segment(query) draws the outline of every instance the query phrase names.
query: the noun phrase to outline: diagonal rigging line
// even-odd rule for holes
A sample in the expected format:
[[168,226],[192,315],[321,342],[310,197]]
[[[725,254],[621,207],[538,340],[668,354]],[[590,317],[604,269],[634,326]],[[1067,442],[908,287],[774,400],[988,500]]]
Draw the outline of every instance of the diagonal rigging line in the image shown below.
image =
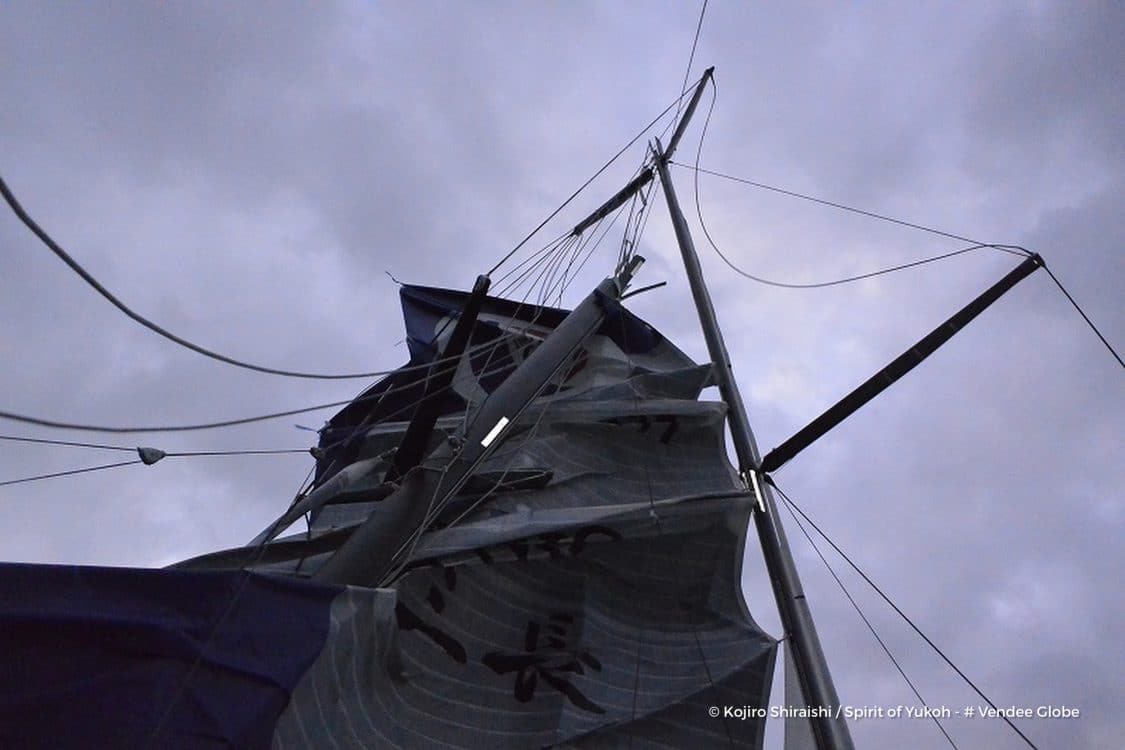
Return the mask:
[[[882,214],[771,185],[700,167],[698,164],[691,165],[669,160],[669,163],[687,169],[800,199],[872,218],[963,242],[977,244],[986,244],[972,238]],[[1024,249],[1017,246],[1000,246],[1020,250]]]
[[848,564],[934,651],[946,664],[952,668],[973,691],[998,713],[999,717],[1031,748],[1038,750],[1038,748],[996,705],[892,600],[793,500],[779,487],[769,475],[764,475],[765,480],[778,491],[788,505],[800,515]]
[[[786,498],[785,506],[803,534],[868,629],[921,704],[928,709],[929,705],[912,682],[899,662],[860,607],[836,572],[826,558]],[[934,711],[929,713],[933,720],[950,745],[956,750],[958,747]]]
[[[0,440],[15,442],[108,450],[128,452],[137,452],[138,448],[134,446],[127,446],[35,438],[24,436],[0,434]],[[163,456],[170,457],[255,455],[270,455],[304,453],[308,453],[309,449],[233,449],[231,450],[212,450],[168,452],[162,451]]]
[[[517,339],[520,334],[513,332],[513,327],[519,319],[518,315],[519,311],[528,304],[527,300],[537,286],[543,284],[543,274],[548,270],[545,266],[531,283],[527,291],[512,313],[510,322],[503,330],[503,337],[496,341],[479,373],[480,377],[499,372],[501,372],[509,366],[502,363],[491,367],[489,366],[496,351],[508,342]],[[549,266],[554,253],[566,252],[566,247],[574,243],[578,244],[576,251],[581,249],[581,243],[587,243],[596,232],[598,227],[605,218],[604,216],[593,228],[593,232],[587,232],[585,238],[580,239],[576,236],[570,236],[556,240],[556,244],[562,239],[562,244],[557,245],[551,253],[539,259],[527,269],[526,274],[534,271],[536,267],[545,263]],[[350,441],[361,432],[371,428],[372,424],[367,424],[367,417],[358,427],[354,428],[349,435],[326,446],[320,446],[320,450],[327,451],[337,446]],[[525,323],[529,328],[534,326],[547,309],[541,306],[535,306],[534,315]],[[450,390],[451,386],[438,393],[423,397],[413,404],[404,407],[401,411],[407,410],[412,406],[423,402]],[[574,279],[572,278],[562,280],[559,295],[560,300],[564,291]],[[393,390],[392,389],[379,394],[379,401]],[[523,282],[518,280],[509,285],[509,289]],[[386,421],[389,417],[384,417],[375,423]],[[595,248],[601,241],[600,237],[594,244]],[[587,253],[587,260],[594,248],[592,248]],[[525,264],[521,262],[518,267]],[[330,466],[334,465],[335,459]],[[509,271],[508,276],[513,272]],[[356,401],[364,399],[362,397]]]
[[631,147],[682,100],[687,92],[682,92],[678,97],[653,119],[587,180],[576,190],[494,266],[489,270],[487,275],[490,275],[506,262],[549,222],[556,216],[623,154]]
[[1062,284],[1050,269],[1044,264],[1044,268],[1066,298],[1078,312],[1090,328],[1105,346],[1121,366],[1125,369],[1125,362],[1105,337]]
[[[707,7],[708,0],[704,0],[700,12],[690,51],[688,62],[685,71],[681,90],[686,91],[691,68],[693,63]],[[679,115],[682,102],[682,97],[677,107],[677,116]]]
[[200,457],[223,456],[266,455],[309,454],[309,449],[250,449],[248,450],[226,450],[198,451],[166,452],[165,455],[169,457]]
[[6,486],[35,481],[46,479],[91,472],[137,464],[142,463],[140,459],[113,463],[87,467],[59,472],[20,478],[12,480],[8,480],[0,482],[0,486]]
[[[140,459],[131,460],[80,468],[8,480],[0,481],[0,487],[80,474],[143,463],[156,463]],[[308,449],[280,449],[278,450],[246,450],[212,451],[160,452],[158,460],[167,457],[196,457],[291,454],[299,453],[308,454]],[[20,438],[21,442],[46,442],[79,447],[88,447],[137,453],[146,449],[76,443],[64,441],[45,441]],[[6,436],[0,436],[3,439],[11,439]]]

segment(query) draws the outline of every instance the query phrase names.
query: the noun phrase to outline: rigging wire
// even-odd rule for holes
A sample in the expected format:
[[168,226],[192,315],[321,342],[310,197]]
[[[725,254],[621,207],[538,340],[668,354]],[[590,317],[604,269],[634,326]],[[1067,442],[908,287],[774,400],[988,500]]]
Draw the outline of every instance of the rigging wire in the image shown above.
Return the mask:
[[257,455],[308,454],[308,449],[233,450],[221,451],[199,451],[165,452],[158,449],[79,443],[68,441],[52,441],[14,436],[0,436],[0,439],[28,443],[43,443],[59,445],[129,452],[138,454],[142,457],[137,459],[38,475],[9,480],[0,481],[0,487],[80,474],[142,463],[151,465],[167,457],[204,457]]
[[[309,449],[240,449],[238,450],[180,451],[176,452],[166,451],[160,451],[166,457],[217,456],[256,455],[270,455],[308,453]],[[130,452],[137,452],[137,447],[69,441],[53,440],[11,435],[0,435],[0,440],[37,444],[42,444]]]
[[[700,166],[702,148],[717,96],[717,85],[712,77],[713,95],[698,146],[694,166],[669,160],[669,163],[693,171],[696,209],[701,228],[710,245],[728,267],[750,280],[774,287],[794,289],[809,289],[829,287],[874,277],[946,259],[981,249],[992,249],[1008,253],[1030,257],[1032,253],[1020,245],[985,243],[962,235],[794,191],[716,171],[705,169]],[[699,173],[706,174],[777,193],[951,239],[973,244],[961,249],[894,266],[871,272],[825,282],[811,283],[790,283],[774,281],[752,274],[737,266],[720,250],[710,233],[702,214],[699,185]],[[1125,361],[1057,277],[1044,263],[1043,267],[1062,293],[1079,314],[1090,329],[1119,364],[1125,369]]]
[[[503,275],[494,280],[493,284],[498,287],[521,268],[525,265],[532,262],[537,256],[550,253],[558,249],[560,245],[575,237],[569,232],[560,236],[506,271]],[[510,289],[517,283],[526,277],[526,269],[520,276],[502,291],[497,292],[496,296],[503,297],[508,289]],[[540,259],[535,261],[535,265],[543,261],[541,257]]]
[[[866,626],[921,704],[928,709],[929,705],[920,693],[903,668],[851,594],[848,589],[827,559],[791,506],[787,503],[785,506],[796,523],[798,527]],[[936,714],[932,712],[928,712],[935,723],[950,745],[956,750],[958,747]]]
[[1043,267],[1051,278],[1068,300],[1078,312],[1093,332],[1101,341],[1121,366],[1125,369],[1125,362],[1092,321],[1045,263],[1044,262]]
[[497,263],[486,275],[490,275],[506,262],[549,222],[556,216],[584,190],[642,137],[669,112],[680,103],[687,92],[682,93],[658,115],[654,118],[586,181]]
[[139,458],[134,460],[111,463],[46,474],[39,475],[4,481],[0,481],[0,487],[59,477],[67,476],[98,471],[130,465],[143,463]]
[[781,489],[769,475],[763,475],[766,481],[777,490],[787,505],[797,512],[848,564],[930,647],[946,664],[952,668],[973,691],[991,707],[997,710],[999,717],[1033,750],[1039,749],[996,705],[887,595],[793,500]]
[[[624,207],[620,207],[613,213],[613,219],[602,233],[594,239],[600,225],[605,221],[606,217],[602,217],[586,232],[582,243],[577,244],[571,254],[571,260],[567,270],[557,282],[551,280],[555,273],[550,264],[542,270],[517,307],[516,312],[523,306],[527,298],[537,286],[541,289],[538,299],[537,312],[531,324],[542,314],[556,284],[561,284],[558,294],[559,301],[585,263],[604,240],[622,214]],[[395,554],[399,561],[385,574],[381,585],[386,585],[406,571],[415,550],[425,532],[443,513],[449,502],[438,505],[437,494],[440,490],[445,474],[460,455],[463,446],[443,469],[427,507],[422,523],[399,547]],[[537,434],[544,418],[554,402],[548,401],[543,406],[538,416],[522,440],[519,447],[511,451],[511,457],[496,483],[468,507],[462,510],[447,526],[456,526],[478,508],[503,484],[504,478],[521,451]],[[559,383],[565,383],[578,368],[581,361],[580,350],[570,354]],[[568,276],[569,268],[587,244],[590,246],[582,263],[572,276]],[[556,379],[550,377],[534,394],[531,403]],[[470,427],[468,407],[462,421],[462,428],[465,433]],[[506,330],[510,330],[516,319],[514,314]],[[563,258],[567,251],[562,249],[557,257]],[[494,461],[499,455],[494,453],[491,457]]]
[[[251,573],[246,569],[261,559],[265,552],[277,527],[284,518],[284,514],[276,520],[262,537],[261,541],[251,550],[243,560],[239,568],[242,576],[227,606],[205,639],[204,646],[200,651],[180,686],[166,708],[156,726],[150,738],[150,747],[155,747],[160,734],[170,717],[173,708],[182,697],[202,661],[202,654],[206,647],[215,637],[221,627],[234,609],[245,588],[246,583],[249,579]],[[388,574],[388,580],[392,577],[400,574],[408,563],[410,556],[421,537],[421,530],[438,517],[443,509],[432,507],[436,499],[436,494],[430,501],[431,508],[426,515],[426,520],[423,525],[408,543],[409,549],[397,569],[393,569]],[[524,305],[527,298],[535,288],[536,284],[541,284],[543,276],[547,269],[545,267],[540,273],[538,278],[530,286],[523,299],[517,307],[508,326],[504,331],[505,335],[492,344],[493,350],[489,354],[489,358],[496,348],[516,337],[516,335],[508,333],[515,324],[515,315]],[[547,403],[541,411],[535,423],[524,440],[524,444],[534,436],[542,421],[543,417],[550,408],[551,404]],[[489,496],[494,490],[500,486],[507,471],[518,455],[519,451],[515,450],[509,460],[508,466],[502,474],[500,479],[486,495],[479,499],[477,505]],[[566,279],[564,275],[559,293],[560,298],[574,278]],[[533,325],[543,313],[545,308],[539,305],[529,325]],[[586,260],[608,232],[608,228],[597,241],[586,256]],[[314,469],[310,469],[301,485],[302,489],[307,485]],[[296,503],[305,490],[299,489],[293,503]],[[457,521],[462,519],[470,512],[471,508],[461,513]],[[354,432],[335,444],[352,439]],[[577,361],[573,361],[567,373],[572,373]],[[457,358],[449,358],[458,360],[475,348],[471,348]],[[453,386],[450,386],[430,396],[435,396],[448,390]],[[386,391],[378,395],[380,400],[387,395]],[[508,365],[499,366],[498,371],[505,369]],[[451,461],[442,472],[448,471]],[[538,265],[547,258],[543,258],[534,265]],[[354,399],[351,403],[359,401],[362,397]],[[367,429],[371,426],[365,427],[361,426],[357,429]],[[406,543],[402,546],[399,553],[406,547]],[[424,396],[418,403],[428,397]],[[543,385],[544,389],[550,381]],[[439,479],[438,487],[442,486]],[[487,374],[484,370],[481,374]],[[556,252],[560,251],[556,247]]]
[[[407,570],[410,560],[427,529],[436,521],[448,506],[448,501],[439,504],[438,497],[446,474],[465,449],[462,445],[443,468],[428,503],[422,522],[396,550],[392,567],[385,573],[380,585],[389,585]],[[497,482],[483,495],[466,508],[448,525],[455,526],[475,510],[502,485],[504,478],[523,448],[536,435],[544,417],[552,405],[549,401],[541,410],[536,420],[517,449],[511,451],[511,457]],[[516,322],[515,314],[525,305],[527,299],[538,285],[541,290],[536,307],[536,313],[529,325],[533,325],[546,309],[543,303],[550,292],[544,289],[548,283],[544,277],[551,269],[552,264],[548,263],[530,286],[514,312],[505,331],[510,331]],[[560,382],[565,382],[574,372],[580,360],[577,353],[573,353],[565,375]],[[468,405],[462,420],[462,431],[466,434],[471,427],[469,419],[470,409]],[[606,217],[602,217],[593,227],[593,231],[585,235],[583,242],[588,243]],[[548,378],[533,395],[531,401],[539,397],[554,378]],[[566,280],[564,275],[564,282],[559,294],[560,298],[573,279]],[[604,232],[592,246],[590,252],[598,246],[604,237]],[[567,251],[563,248],[557,255],[562,258]],[[576,250],[581,251],[583,244],[578,242]],[[621,214],[619,209],[615,214],[615,219]],[[491,399],[491,392],[484,400]],[[491,360],[493,351],[486,363]],[[476,413],[479,417],[479,406]]]
[[[484,376],[500,372],[512,365],[502,364],[490,369],[493,356],[502,346],[524,336],[516,330],[516,323],[521,322],[528,328],[533,327],[547,310],[544,304],[549,296],[547,292],[540,292],[534,314],[529,321],[518,321],[518,315],[537,286],[542,289],[546,284],[544,277],[549,271],[554,259],[566,254],[570,246],[577,245],[572,256],[572,261],[595,236],[599,227],[606,217],[601,218],[581,235],[565,235],[508,271],[500,280],[509,277],[514,271],[537,255],[543,255],[502,291],[498,295],[503,296],[522,285],[527,276],[542,266],[512,313],[508,323],[503,330],[504,337],[494,343],[479,373]],[[564,272],[557,298],[560,304],[565,292],[594,250],[605,238],[620,214],[620,208],[609,227],[596,239],[577,270],[569,279]],[[387,420],[388,415],[368,425],[369,415],[347,435],[320,449],[325,452],[352,440],[360,433]],[[396,414],[406,411],[428,398],[435,397],[452,389],[452,384],[438,393],[423,397],[399,409]],[[467,410],[461,422],[464,429],[468,414]],[[391,391],[384,391],[380,397],[380,401]],[[327,472],[335,464],[335,460],[321,475]]]
[[703,168],[699,164],[698,153],[695,165],[669,160],[669,163],[687,169],[785,195],[879,220],[967,243],[980,244],[1030,255],[1030,251],[1020,246],[984,243],[972,238],[863,209],[771,185]]
[[[685,72],[681,90],[686,91],[691,68],[693,63],[696,50],[707,7],[708,0],[704,0],[700,12]],[[678,117],[681,109],[683,100],[681,95],[680,103],[677,106],[676,116]]]
[[[808,198],[818,202],[911,227],[935,232],[944,236],[975,243],[968,247],[926,258],[870,272],[824,282],[806,283],[792,283],[775,281],[752,274],[734,264],[718,246],[711,234],[704,219],[701,207],[699,180],[700,172],[717,175],[756,186],[760,184],[699,168],[704,141],[717,98],[717,86],[712,78],[712,98],[699,141],[694,166],[681,164],[677,165],[693,170],[695,203],[701,228],[709,244],[727,266],[744,277],[756,282],[775,287],[791,289],[816,289],[840,285],[879,276],[957,256],[980,249],[988,248],[1010,253],[1030,255],[1029,251],[1011,246],[983,243],[925,227],[818,199]],[[799,197],[808,197],[778,189],[781,192]]]
[[[544,290],[545,301],[549,301],[553,297],[555,305],[560,305],[566,289],[581,272],[586,263],[613,229],[623,212],[623,208],[619,208],[614,214],[610,222],[596,239],[593,239],[600,225],[604,222],[604,218],[597,223],[590,234],[591,240],[584,245],[576,249],[563,276],[564,281],[557,294],[554,294],[554,284],[548,289]],[[585,255],[568,280],[567,276],[571,267],[585,249]]]
[[[413,366],[409,365],[396,369],[344,375],[326,375],[276,370],[246,363],[212,352],[174,335],[134,312],[104,288],[75,261],[26,213],[1,177],[0,190],[15,213],[44,243],[99,292],[131,318],[172,340],[205,355],[239,366],[268,373],[322,379],[344,379],[382,377],[414,370],[427,370],[443,360]],[[92,432],[123,433],[193,431],[231,427],[306,413],[323,409],[343,406],[357,399],[352,399],[251,417],[188,425],[121,427],[64,422],[0,410],[0,418],[43,427]],[[681,100],[684,93],[668,106],[550,216],[488,272],[494,272],[528,241],[544,225],[605,170]],[[567,240],[568,234],[547,245],[547,258],[560,248],[558,242]],[[492,342],[481,347],[497,345],[501,342]]]
[[[501,372],[510,367],[510,363],[501,364],[494,367],[490,367],[493,357],[500,347],[510,342],[521,338],[522,334],[514,332],[519,311],[527,305],[527,301],[537,285],[542,285],[544,275],[548,269],[545,265],[540,271],[536,279],[532,282],[513,312],[509,322],[503,330],[503,337],[495,342],[478,374],[481,377]],[[374,426],[388,420],[392,415],[388,415],[371,423],[369,415],[347,435],[326,446],[320,446],[321,450],[326,452],[352,440],[359,434],[365,432]],[[413,403],[400,408],[395,414],[407,411],[429,398],[435,398],[452,389],[452,384],[437,393],[422,397]],[[529,321],[520,321],[532,328],[546,311],[544,307],[540,305],[535,308],[535,313]],[[552,256],[548,255],[541,258],[532,265],[522,276],[534,271],[535,268],[545,264],[549,265]],[[566,246],[572,241],[579,242],[578,237],[568,237],[566,241],[555,247],[553,253],[566,253]],[[573,279],[564,282],[560,295],[565,291]],[[376,404],[376,408],[382,400],[390,391],[384,391]],[[321,477],[335,465],[335,458],[332,464],[321,473]],[[506,288],[511,289],[523,282],[518,280]],[[580,241],[587,242],[592,233]],[[595,232],[601,220],[593,228]]]

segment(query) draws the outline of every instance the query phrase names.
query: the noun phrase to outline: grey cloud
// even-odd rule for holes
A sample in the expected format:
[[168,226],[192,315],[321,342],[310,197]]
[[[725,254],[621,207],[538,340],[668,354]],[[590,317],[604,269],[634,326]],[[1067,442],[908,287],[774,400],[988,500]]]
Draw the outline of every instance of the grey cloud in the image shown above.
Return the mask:
[[[395,288],[382,271],[419,283],[466,287],[676,95],[698,9],[659,4],[515,4],[71,6],[9,4],[0,13],[5,74],[0,80],[0,169],[34,215],[109,287],[168,328],[224,351],[278,366],[333,370],[393,367],[405,359]],[[1037,272],[930,360],[778,474],[778,481],[1002,704],[1066,702],[1084,710],[1079,721],[1039,720],[1024,726],[1044,746],[1111,748],[1119,735],[1121,606],[1110,594],[1121,566],[1121,371],[1041,271]],[[1121,13],[1112,5],[914,7],[905,5],[747,6],[710,3],[695,66],[717,64],[719,94],[702,165],[993,240],[1039,249],[1118,348],[1124,346],[1122,119]],[[9,216],[0,220],[0,353],[5,409],[90,422],[188,422],[252,414],[351,397],[363,383],[323,384],[263,378],[199,359],[137,328],[99,300]],[[727,270],[695,233],[762,449],[773,447],[1013,266],[1016,258],[983,253],[830,291],[798,292],[761,288]],[[312,459],[291,457],[172,462],[4,489],[0,549],[5,559],[151,566],[247,540],[288,502]],[[956,248],[944,240],[703,177],[703,206],[712,234],[733,260],[760,275],[804,282],[860,272]],[[790,536],[841,693],[850,704],[913,701],[787,516]],[[698,359],[705,355],[661,199],[642,242],[645,281],[670,284],[629,304]],[[976,700],[853,577],[846,578],[930,700],[956,707]],[[301,447],[327,412],[229,431],[125,439],[172,449]],[[0,479],[98,462],[102,455],[3,445]],[[874,721],[852,727],[862,747],[942,746],[937,730],[923,723]],[[538,239],[560,233],[625,181],[642,156],[639,149],[613,169]],[[960,746],[1019,747],[1000,726],[965,720],[951,724]],[[752,535],[747,588],[757,617],[780,632]],[[613,236],[570,289],[570,304],[613,263]],[[694,219],[690,172],[676,169],[679,196]],[[677,160],[695,159],[696,120]],[[4,431],[59,437],[4,424]]]

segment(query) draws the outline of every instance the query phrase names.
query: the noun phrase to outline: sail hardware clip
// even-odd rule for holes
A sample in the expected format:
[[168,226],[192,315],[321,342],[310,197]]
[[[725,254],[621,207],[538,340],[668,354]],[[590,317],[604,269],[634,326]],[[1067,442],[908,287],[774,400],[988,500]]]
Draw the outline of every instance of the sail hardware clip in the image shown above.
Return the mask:
[[146,466],[150,466],[165,458],[167,454],[163,451],[159,449],[148,447],[139,447],[136,449],[140,459]]

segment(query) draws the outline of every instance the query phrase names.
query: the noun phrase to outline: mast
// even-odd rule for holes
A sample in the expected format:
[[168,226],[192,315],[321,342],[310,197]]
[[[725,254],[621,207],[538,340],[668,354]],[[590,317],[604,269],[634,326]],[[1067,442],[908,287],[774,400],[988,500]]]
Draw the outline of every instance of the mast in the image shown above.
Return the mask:
[[713,72],[710,67],[704,74],[667,148],[662,150],[658,139],[656,163],[687,275],[722,398],[728,406],[729,425],[739,464],[740,474],[757,496],[759,510],[753,514],[784,631],[788,637],[802,693],[808,706],[814,710],[810,723],[819,750],[852,750],[854,746],[846,722],[838,713],[839,701],[794,561],[769,487],[758,479],[761,459],[733,373],[729,355],[702,272],[692,238],[674,190],[667,166],[670,158],[684,131]]

